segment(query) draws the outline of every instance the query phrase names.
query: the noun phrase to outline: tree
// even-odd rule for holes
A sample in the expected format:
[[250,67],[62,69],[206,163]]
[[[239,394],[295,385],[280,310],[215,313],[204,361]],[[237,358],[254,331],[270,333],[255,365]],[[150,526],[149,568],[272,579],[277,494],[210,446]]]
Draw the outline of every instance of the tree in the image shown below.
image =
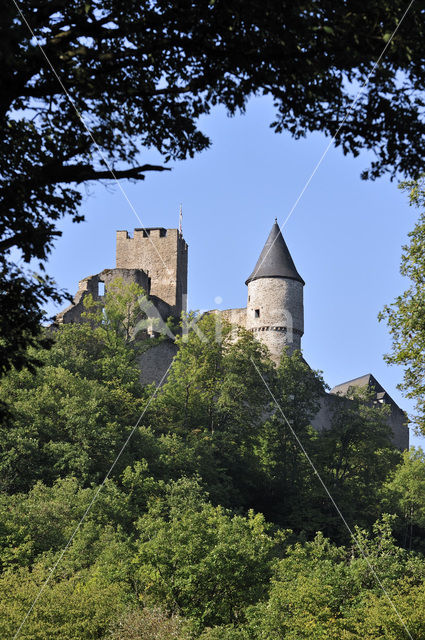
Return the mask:
[[[425,244],[425,212],[422,210],[413,231],[409,233],[410,243],[403,247],[403,252],[400,273],[411,279],[411,286],[389,306],[386,306],[380,315],[380,319],[386,319],[389,327],[393,342],[391,353],[385,356],[388,363],[404,365],[404,380],[399,386],[405,393],[406,397],[414,399],[416,411],[413,420],[419,430],[425,433],[425,327],[424,323],[425,305],[425,294],[423,285],[425,276],[425,262],[424,258]],[[418,180],[402,183],[399,187],[410,192],[410,204],[423,209],[425,202],[425,177]]]
[[[372,534],[357,529],[356,535],[369,562],[368,563],[353,542],[352,548],[338,547],[319,533],[313,541],[302,544],[298,543],[286,549],[284,557],[275,563],[268,597],[247,611],[249,633],[246,638],[278,640],[328,640],[359,638],[390,638],[394,640],[402,640],[406,635],[403,625],[394,613],[388,600],[388,595],[397,605],[401,601],[400,609],[408,627],[410,617],[416,622],[422,619],[417,629],[423,630],[423,616],[413,613],[413,607],[406,607],[410,595],[418,605],[423,601],[423,560],[409,556],[408,552],[398,547],[392,536],[389,517],[385,517],[374,525]],[[377,609],[381,611],[380,617],[376,615]],[[385,591],[377,581],[377,575]],[[375,575],[370,571],[372,565]]]
[[[297,138],[313,130],[335,135],[359,86],[364,83],[406,10],[406,2],[379,0],[360,5],[354,0],[338,5],[330,0],[305,0],[302,4],[272,0],[200,0],[155,0],[149,3],[92,0],[87,2],[57,0],[47,3],[26,0],[18,6],[7,2],[1,9],[0,175],[0,198],[2,213],[0,232],[2,314],[16,313],[16,292],[32,303],[17,308],[30,309],[14,332],[1,334],[0,369],[22,364],[21,342],[38,340],[41,316],[40,301],[54,294],[50,280],[39,276],[34,280],[22,270],[20,282],[10,285],[16,270],[9,252],[13,249],[27,262],[38,260],[40,270],[58,235],[57,221],[66,214],[81,222],[79,185],[111,178],[110,166],[116,178],[141,180],[149,170],[165,170],[164,166],[141,163],[140,150],[156,148],[165,161],[183,159],[208,147],[210,141],[198,128],[199,115],[208,114],[215,105],[222,104],[230,114],[243,111],[251,95],[272,95],[277,114],[271,126],[278,132],[286,130]],[[377,157],[364,177],[376,177],[386,171],[417,176],[423,165],[423,43],[425,32],[422,9],[416,2],[394,37],[335,142],[347,153],[357,155],[362,148],[372,149]]]
[[[53,640],[58,637],[65,640],[102,638],[118,618],[122,617],[130,604],[135,605],[126,589],[118,582],[108,582],[94,572],[82,571],[61,580],[50,581],[19,635],[26,640]],[[6,572],[0,578],[0,633],[3,638],[13,638],[49,573],[49,568],[34,566],[32,570],[20,569],[14,573]]]
[[57,481],[51,488],[39,483],[28,494],[2,495],[0,500],[1,562],[0,589],[1,596],[0,613],[0,637],[13,637],[45,581],[49,577],[48,583],[22,630],[21,637],[38,639],[59,637],[66,638],[99,638],[130,608],[138,605],[132,586],[130,558],[134,552],[130,537],[123,527],[128,520],[135,520],[138,514],[133,514],[127,498],[131,492],[122,493],[111,480],[106,483],[69,546],[56,571],[50,572],[97,492],[98,486],[82,489],[74,478]]
[[269,400],[264,422],[258,432],[258,438],[255,448],[261,470],[261,480],[253,491],[253,506],[266,514],[267,519],[295,530],[303,529],[306,523],[311,521],[311,514],[306,515],[309,510],[310,496],[316,480],[310,466],[290,428],[288,422],[309,453],[318,435],[311,425],[311,420],[318,412],[325,385],[320,373],[313,371],[305,361],[298,350],[291,354],[283,353],[278,369],[270,379],[270,384],[280,408]]
[[138,548],[135,561],[145,603],[164,604],[168,610],[196,620],[201,627],[217,624],[224,624],[243,620],[245,606],[257,601],[265,592],[270,574],[270,562],[276,542],[271,535],[262,515],[250,512],[244,517],[211,505],[199,491],[196,483],[184,479],[170,486],[165,500],[152,502],[149,511],[140,518],[138,525],[139,535]]
[[[138,315],[137,299],[143,290],[135,284],[125,285],[117,280],[107,295],[101,310],[88,295],[85,322],[60,326],[50,334],[54,344],[49,351],[35,350],[35,357],[45,365],[32,373],[27,370],[12,370],[0,381],[0,400],[11,407],[0,425],[0,486],[4,490],[13,492],[28,489],[37,479],[48,483],[67,474],[74,475],[85,483],[101,481],[146,403],[146,392],[140,384],[140,371],[136,357],[144,343],[130,340]],[[149,448],[148,441],[138,431],[132,442],[132,456],[128,449],[119,464],[125,464],[133,460],[142,442]],[[25,475],[17,472],[22,468],[26,469]]]
[[410,204],[422,209],[413,231],[409,233],[410,243],[403,247],[403,251],[400,271],[402,275],[410,279],[410,287],[390,305],[385,306],[378,318],[387,322],[392,340],[392,351],[384,357],[389,364],[398,364],[404,367],[404,378],[399,388],[404,391],[406,397],[414,400],[416,413],[411,419],[419,430],[425,435],[425,270],[425,176],[418,180],[402,183],[399,187],[410,192]]
[[[31,566],[42,561],[46,567],[51,566],[70,538],[98,489],[96,485],[83,489],[75,477],[67,477],[56,481],[51,487],[39,482],[28,492],[11,495],[3,493],[0,498],[1,562],[1,571]],[[123,554],[117,551],[119,544],[124,546],[124,556],[128,556],[131,546],[128,533],[134,520],[138,517],[141,503],[140,496],[143,490],[140,485],[138,505],[136,507],[131,488],[121,489],[112,481],[108,481],[97,498],[61,564],[62,574],[70,574],[74,571],[88,568],[101,557],[110,554],[108,548],[113,548],[116,556],[114,565],[108,568],[107,573],[118,575]],[[154,493],[151,486],[149,493],[150,498]]]
[[[351,527],[355,524],[364,527],[371,527],[380,513],[379,509],[382,486],[401,459],[401,455],[391,442],[391,429],[388,423],[389,412],[388,407],[374,403],[374,389],[351,387],[335,408],[329,430],[322,432],[315,444],[313,457],[326,485]],[[316,481],[314,485],[315,489],[310,495],[310,501],[316,508],[316,519],[312,524],[312,532],[316,527],[335,540],[347,541],[348,532],[320,484]]]
[[258,385],[258,375],[251,361],[251,357],[270,370],[271,365],[264,347],[248,332],[240,329],[235,336],[234,327],[226,321],[217,320],[217,316],[207,314],[196,321],[196,329],[175,339],[178,350],[166,381],[156,403],[158,413],[157,421],[165,427],[170,423],[173,429],[185,433],[198,428],[203,428],[212,436],[226,431],[237,432],[240,437],[248,439],[261,417],[263,407],[267,400],[267,395],[263,385]]
[[145,290],[135,282],[125,283],[122,278],[116,277],[108,286],[102,300],[96,302],[90,293],[84,300],[84,306],[86,310],[83,314],[83,319],[90,321],[105,343],[113,353],[119,345],[133,343],[134,347],[136,338],[141,338],[137,331],[139,321],[146,318],[146,314],[141,309],[141,304],[146,298]]
[[[185,476],[197,472],[207,483],[212,499],[227,506],[243,505],[247,508],[252,506],[252,499],[256,489],[258,465],[255,456],[255,445],[264,421],[264,413],[269,403],[268,391],[259,381],[258,374],[252,363],[251,358],[264,370],[270,372],[273,366],[267,355],[265,348],[248,332],[241,329],[236,336],[231,325],[224,321],[218,323],[215,315],[205,315],[196,324],[196,330],[177,338],[178,351],[174,359],[166,382],[154,402],[148,418],[153,429],[168,435],[166,442],[175,451],[174,464],[179,467],[182,461],[186,463]],[[184,460],[178,460],[180,452]]]
[[192,636],[187,623],[176,615],[169,616],[167,613],[158,608],[154,608],[148,609],[146,608],[142,610],[135,609],[126,613],[119,622],[114,624],[112,634],[109,636],[110,640],[191,640]]
[[420,448],[416,449],[412,447],[409,451],[404,452],[402,461],[390,475],[383,488],[383,494],[385,502],[385,507],[398,515],[395,527],[402,545],[408,549],[415,548],[424,549],[423,543],[425,528],[425,452]]

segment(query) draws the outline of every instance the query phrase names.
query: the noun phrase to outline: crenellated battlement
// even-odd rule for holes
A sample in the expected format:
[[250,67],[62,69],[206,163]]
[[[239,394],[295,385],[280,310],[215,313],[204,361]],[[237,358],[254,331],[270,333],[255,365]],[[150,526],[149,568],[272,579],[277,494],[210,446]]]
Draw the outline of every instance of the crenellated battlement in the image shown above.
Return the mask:
[[[84,297],[90,293],[96,301],[101,301],[110,284],[118,277],[126,283],[135,282],[143,288],[161,318],[165,321],[170,315],[177,317],[186,309],[187,287],[188,247],[179,229],[167,229],[163,227],[135,228],[132,234],[125,230],[117,231],[116,269],[108,269],[82,280],[72,305],[56,316],[57,324],[83,321]],[[284,350],[288,353],[301,349],[301,341],[304,331],[303,289],[304,282],[296,268],[276,220],[253,271],[246,282],[248,286],[247,306],[243,308],[221,310],[217,309],[207,312],[229,322],[235,329],[233,339],[237,339],[239,326],[249,331],[267,348],[272,360],[278,365]],[[372,376],[369,374],[337,386],[329,393],[322,393],[319,412],[311,418],[311,424],[319,431],[331,428],[335,410],[340,407],[349,388],[354,385],[362,386],[364,382],[376,390],[376,402],[390,404],[391,413],[387,421],[392,430],[394,444],[401,449],[409,448],[409,436],[404,413]],[[157,383],[164,379],[178,348],[172,340],[166,340],[147,349],[140,357],[141,379],[144,384]]]
[[117,231],[116,240],[116,268],[141,269],[149,276],[149,293],[165,301],[172,308],[174,316],[180,316],[181,312],[186,310],[187,286],[188,246],[178,229],[168,229],[161,227],[153,227],[149,228],[135,228],[132,237],[128,231]]

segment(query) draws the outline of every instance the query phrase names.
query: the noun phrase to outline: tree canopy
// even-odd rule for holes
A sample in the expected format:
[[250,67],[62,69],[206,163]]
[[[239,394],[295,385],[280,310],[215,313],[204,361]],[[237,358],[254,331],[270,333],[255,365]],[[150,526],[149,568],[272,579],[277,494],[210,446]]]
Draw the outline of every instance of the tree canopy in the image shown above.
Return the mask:
[[409,234],[409,243],[403,247],[403,251],[400,270],[401,274],[410,280],[410,284],[403,294],[399,295],[392,304],[385,306],[379,317],[387,321],[392,341],[392,351],[385,356],[388,363],[401,365],[404,369],[404,380],[399,386],[405,393],[406,397],[413,399],[415,403],[415,413],[412,420],[420,432],[425,434],[425,290],[424,286],[425,278],[425,179],[423,175],[419,180],[402,183],[401,188],[409,192],[411,205],[420,209],[419,217],[413,229]]
[[[345,153],[358,154],[361,149],[371,149],[376,157],[363,177],[376,177],[384,173],[417,176],[424,163],[423,91],[425,82],[423,44],[425,32],[422,4],[415,2],[391,41],[352,112],[348,109],[359,87],[364,84],[407,8],[404,1],[375,0],[366,4],[351,0],[341,3],[325,0],[297,3],[274,0],[191,0],[140,2],[53,0],[49,3],[25,0],[16,5],[12,2],[2,5],[0,25],[1,84],[0,99],[0,196],[1,210],[0,233],[2,313],[12,317],[13,332],[0,325],[0,371],[22,363],[25,343],[37,340],[43,299],[60,296],[48,278],[22,272],[19,280],[10,253],[13,249],[26,263],[38,260],[40,272],[58,234],[57,222],[65,214],[82,221],[80,185],[96,180],[117,179],[143,179],[148,171],[161,171],[168,167],[143,162],[143,150],[157,149],[165,163],[186,158],[208,147],[210,141],[199,128],[199,115],[208,114],[215,105],[223,105],[231,115],[244,110],[251,95],[271,95],[277,114],[271,125],[276,132],[289,131],[295,138],[316,130],[334,136]],[[343,128],[338,130],[343,117],[348,116]]]
[[[224,321],[218,341],[214,318],[206,314],[199,321],[199,330],[177,340],[178,352],[165,385],[159,390],[107,480],[100,485],[154,389],[140,385],[139,353],[156,343],[150,339],[130,340],[138,319],[135,303],[140,290],[116,281],[102,313],[88,296],[86,322],[57,327],[50,350],[32,348],[45,365],[32,374],[25,369],[9,371],[0,382],[0,398],[10,405],[0,427],[0,636],[13,638],[44,582],[46,586],[19,634],[27,640],[81,639],[88,640],[287,640],[302,638],[358,640],[365,638],[404,640],[406,631],[387,599],[389,594],[414,637],[424,636],[425,532],[425,456],[419,449],[401,455],[391,444],[384,408],[371,402],[366,390],[353,392],[350,400],[342,400],[329,431],[317,432],[310,425],[325,388],[320,374],[311,370],[298,352],[283,355],[279,368],[271,363],[266,349],[247,331],[236,336]],[[252,361],[258,367],[357,537],[362,553],[336,515],[315,474],[262,384]],[[375,579],[371,565],[385,587],[385,594]]]

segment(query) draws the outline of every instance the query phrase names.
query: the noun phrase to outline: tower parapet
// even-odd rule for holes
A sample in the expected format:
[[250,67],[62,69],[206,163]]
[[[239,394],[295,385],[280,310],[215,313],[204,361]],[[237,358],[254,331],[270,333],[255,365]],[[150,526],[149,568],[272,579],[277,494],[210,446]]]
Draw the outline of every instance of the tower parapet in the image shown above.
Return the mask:
[[117,231],[116,258],[116,268],[138,269],[142,270],[148,275],[148,294],[159,298],[169,305],[174,316],[179,317],[182,311],[186,311],[187,289],[188,246],[178,229],[166,229],[162,227],[152,227],[154,228],[135,229],[132,237],[125,231]]

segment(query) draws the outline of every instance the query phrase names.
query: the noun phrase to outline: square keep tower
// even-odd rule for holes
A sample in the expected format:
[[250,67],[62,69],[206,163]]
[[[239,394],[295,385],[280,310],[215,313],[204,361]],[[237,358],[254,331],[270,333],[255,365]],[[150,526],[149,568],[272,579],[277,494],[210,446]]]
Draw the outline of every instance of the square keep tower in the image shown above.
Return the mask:
[[148,294],[159,298],[170,305],[173,316],[179,317],[182,311],[186,311],[187,287],[188,246],[178,229],[167,229],[160,227],[155,228],[135,229],[132,237],[125,231],[117,231],[116,260],[116,267],[119,268],[144,270],[148,277]]

